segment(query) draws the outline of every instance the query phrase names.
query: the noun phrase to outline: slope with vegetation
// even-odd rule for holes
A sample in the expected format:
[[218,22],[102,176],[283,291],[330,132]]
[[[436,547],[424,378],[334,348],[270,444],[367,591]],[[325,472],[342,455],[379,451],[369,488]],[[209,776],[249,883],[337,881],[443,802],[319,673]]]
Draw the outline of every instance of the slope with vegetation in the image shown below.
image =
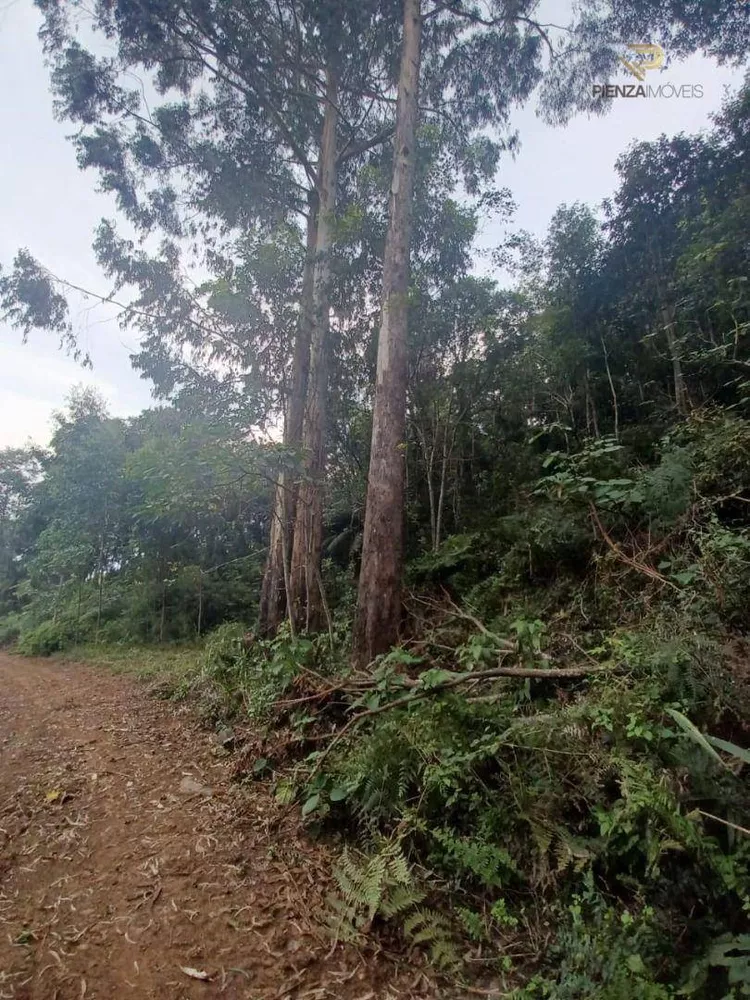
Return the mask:
[[[114,68],[86,63],[93,87],[71,89],[70,60],[85,60],[53,17],[47,35],[67,113],[82,124],[78,154],[112,186],[144,243],[123,240],[105,223],[96,244],[110,275],[139,296],[124,314],[146,334],[139,364],[169,403],[130,420],[113,420],[89,391],[75,393],[48,450],[4,452],[1,471],[3,635],[25,653],[46,653],[88,644],[128,650],[140,644],[199,644],[197,668],[174,691],[199,695],[209,719],[250,719],[253,734],[237,767],[245,780],[272,781],[280,809],[298,808],[314,833],[345,837],[326,920],[334,939],[362,943],[376,930],[425,950],[437,968],[520,998],[740,997],[750,992],[748,765],[750,545],[750,187],[750,85],[729,97],[708,132],[635,145],[618,160],[618,190],[600,215],[582,204],[560,207],[543,242],[516,232],[496,251],[495,264],[515,274],[512,289],[472,274],[476,228],[488,211],[510,214],[509,194],[492,189],[496,158],[513,137],[485,144],[481,128],[504,123],[507,107],[479,88],[449,126],[423,109],[413,165],[398,144],[409,131],[391,119],[399,62],[389,45],[402,5],[362,5],[364,24],[347,23],[334,56],[323,44],[332,25],[318,24],[291,56],[292,22],[244,25],[267,43],[253,72],[221,39],[227,25],[203,21],[186,3],[182,45],[189,79],[158,78],[163,91],[182,85],[184,101],[159,108],[155,140],[116,94]],[[513,25],[439,3],[422,28],[424,108],[435,110],[481,46],[511,45],[517,101],[539,84],[556,113],[567,113],[566,82],[553,77],[536,48],[556,43],[520,4]],[[622,31],[649,24],[687,51],[705,46],[708,31],[718,56],[742,56],[736,5],[677,21],[658,4],[638,4]],[[22,325],[68,330],[61,286],[25,253],[0,285],[5,310]],[[322,177],[297,172],[369,92],[375,119],[340,139],[337,190],[321,251],[300,219],[318,212]],[[120,41],[123,63],[166,72],[155,53],[166,30],[155,5],[153,34],[131,39],[128,6],[103,24]],[[295,105],[324,49],[342,90],[338,125],[326,116],[331,91],[309,121]],[[288,148],[269,178],[256,163],[253,196],[237,186],[242,132]],[[183,277],[185,242],[204,240],[213,277],[195,291]],[[387,207],[395,127],[398,170],[416,172],[413,204]],[[365,30],[374,48],[366,79],[346,59]],[[377,364],[375,299],[384,269],[389,297]],[[264,57],[286,66],[281,97],[261,74]],[[176,149],[194,168],[191,185],[173,187]],[[282,444],[261,434],[281,413],[288,419]],[[372,438],[379,468],[403,467],[367,484]],[[219,151],[227,162],[226,188],[210,187]],[[412,263],[407,300],[393,249]],[[204,59],[210,59],[215,90],[196,89]],[[159,228],[169,236],[155,259],[144,248]],[[308,394],[299,426],[290,430],[298,390]],[[406,409],[400,407],[400,362],[408,366]],[[405,542],[395,527],[403,496]],[[572,27],[580,43],[595,21]]]

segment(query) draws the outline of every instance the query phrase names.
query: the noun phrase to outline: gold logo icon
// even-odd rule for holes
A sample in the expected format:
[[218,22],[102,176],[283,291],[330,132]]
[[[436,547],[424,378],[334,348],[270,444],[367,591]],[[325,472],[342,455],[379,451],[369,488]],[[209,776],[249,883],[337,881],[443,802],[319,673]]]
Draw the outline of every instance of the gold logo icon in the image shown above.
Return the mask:
[[637,58],[632,60],[625,57],[620,57],[621,61],[631,74],[641,81],[645,80],[646,72],[662,68],[665,64],[666,56],[664,49],[659,44],[637,43],[628,45],[628,49],[634,53]]

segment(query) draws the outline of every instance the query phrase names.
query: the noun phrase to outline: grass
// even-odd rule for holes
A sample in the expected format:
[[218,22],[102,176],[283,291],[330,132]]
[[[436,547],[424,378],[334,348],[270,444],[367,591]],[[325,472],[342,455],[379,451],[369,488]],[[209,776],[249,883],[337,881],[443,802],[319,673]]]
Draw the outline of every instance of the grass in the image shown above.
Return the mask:
[[211,727],[228,722],[236,708],[235,699],[206,675],[206,640],[189,643],[173,643],[161,645],[83,643],[50,655],[52,660],[70,663],[86,663],[116,675],[130,677],[147,685],[149,694],[160,699],[172,701],[190,700],[200,720]]
[[186,688],[199,674],[203,665],[204,643],[180,644],[166,644],[162,646],[128,645],[108,645],[91,643],[78,645],[54,655],[54,658],[69,662],[83,662],[104,668],[114,673],[131,676],[143,681],[163,681],[166,688],[172,688],[175,692]]

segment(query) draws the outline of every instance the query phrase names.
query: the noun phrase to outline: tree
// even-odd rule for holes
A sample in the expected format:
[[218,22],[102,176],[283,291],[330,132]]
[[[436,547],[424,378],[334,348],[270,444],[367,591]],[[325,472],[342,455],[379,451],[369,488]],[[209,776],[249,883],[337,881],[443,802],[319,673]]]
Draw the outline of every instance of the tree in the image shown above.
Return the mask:
[[[326,392],[326,364],[319,359],[328,337],[314,329],[329,320],[320,293],[313,303],[313,289],[326,290],[332,212],[319,207],[335,188],[335,170],[388,139],[390,110],[377,99],[362,107],[363,94],[374,91],[389,62],[391,5],[371,2],[355,5],[337,0],[320,3],[209,4],[164,0],[147,6],[127,0],[94,5],[92,26],[117,46],[115,58],[99,58],[77,40],[70,16],[81,6],[77,0],[64,4],[38,0],[45,19],[43,38],[51,59],[59,114],[82,124],[76,140],[80,166],[99,169],[104,188],[116,193],[119,208],[142,234],[162,231],[167,238],[156,260],[119,238],[111,224],[102,227],[97,238],[98,257],[119,288],[135,284],[141,294],[123,313],[123,321],[140,327],[146,339],[137,361],[170,395],[181,385],[216,388],[211,362],[230,363],[242,372],[263,373],[265,405],[250,408],[265,421],[284,413],[284,441],[289,455],[303,456],[305,490],[316,492],[325,437],[322,398]],[[267,301],[253,282],[237,288],[235,261],[251,227],[267,240],[303,222],[303,274],[297,282],[297,318],[292,327],[280,321],[284,310],[273,310],[269,346]],[[273,629],[284,606],[281,533],[286,535],[286,559],[290,558],[295,527],[296,478],[284,472],[279,482],[262,607],[266,627]],[[196,294],[185,285],[183,257],[192,267],[209,268],[234,293],[252,291],[250,323],[220,307],[221,296]],[[316,518],[321,503],[308,499],[300,511],[301,540],[293,574],[297,605],[318,592],[302,585],[312,572],[299,570],[301,553],[318,563],[320,527],[306,524],[310,510]],[[323,170],[319,161],[327,121],[334,112],[339,123],[328,129],[331,164]],[[315,404],[305,407],[311,344],[318,359],[313,365]],[[146,97],[147,88],[164,97],[178,96],[152,109]],[[134,73],[146,75],[143,89],[127,84]],[[313,419],[303,447],[305,413]]]
[[[384,649],[397,633],[399,600],[396,592],[403,555],[403,490],[409,350],[408,302],[440,300],[447,281],[420,268],[420,243],[455,276],[469,264],[469,221],[443,198],[455,226],[420,215],[419,199],[388,214],[383,172],[393,173],[394,110],[399,104],[396,75],[403,5],[395,0],[226,3],[180,0],[95,2],[86,35],[75,30],[80,1],[37,0],[45,19],[43,37],[52,68],[58,113],[79,128],[74,140],[82,168],[95,169],[134,232],[130,239],[107,221],[97,231],[96,252],[123,310],[121,318],[143,336],[136,363],[185,414],[210,414],[247,434],[283,432],[283,443],[269,445],[266,472],[276,486],[260,618],[271,631],[288,609],[297,628],[321,625],[320,555],[325,530],[323,485],[342,453],[346,414],[355,412],[363,429],[375,385],[370,491],[380,489],[376,466],[387,476],[367,515],[363,607],[384,603],[389,621],[357,629]],[[620,43],[654,29],[678,57],[708,42],[719,57],[740,59],[747,25],[736,9],[718,1],[684,13],[669,0],[636,4],[626,12],[611,4],[583,3],[566,27],[541,23],[530,0],[514,5],[422,1],[418,114],[412,168],[438,201],[446,186],[491,207],[498,194],[489,190],[500,155],[514,146],[508,112],[539,86],[543,113],[560,121],[578,107],[606,110],[587,86],[616,67]],[[493,341],[492,349],[530,377],[525,387],[513,382],[514,399],[525,393],[527,420],[570,419],[576,433],[603,424],[610,408],[618,421],[628,421],[627,375],[655,361],[639,344],[636,298],[600,309],[603,285],[584,281],[576,294],[538,282],[534,295],[504,301],[523,351]],[[61,285],[22,251],[12,272],[0,280],[0,299],[6,314],[26,332],[38,323],[74,342]],[[681,233],[680,251],[663,270],[665,301],[673,305],[672,395],[683,410],[691,360],[677,328],[689,269],[709,286],[697,247],[698,217],[690,233]],[[435,394],[438,435],[423,445],[423,462],[432,454],[432,544],[442,537],[456,417],[465,412],[457,385],[449,395]],[[388,585],[377,584],[376,538],[389,521],[395,528],[392,565],[382,569]],[[405,298],[401,265],[406,208],[414,218],[408,254],[415,265]],[[593,316],[597,320],[583,336],[588,365],[572,365],[573,339],[566,333]],[[384,287],[379,375],[372,352],[373,304]],[[626,333],[630,351],[614,353],[609,330]],[[626,275],[615,254],[606,254],[608,276]],[[110,46],[106,57],[91,40],[92,31]],[[521,315],[543,300],[545,306],[526,323]],[[562,242],[575,248],[574,219]],[[636,392],[648,390],[639,373]]]
[[[353,658],[361,666],[389,648],[397,638],[401,613],[400,590],[403,560],[404,491],[403,458],[406,399],[406,346],[407,318],[405,288],[396,324],[391,325],[390,272],[403,260],[408,264],[409,208],[393,200],[391,214],[393,241],[386,251],[384,266],[384,293],[364,541]],[[554,62],[543,86],[543,104],[551,118],[564,121],[573,106],[590,105],[589,94],[574,96],[570,87],[590,78],[591,66],[602,70],[611,65],[612,50],[601,30],[607,28],[616,38],[638,26],[652,26],[671,36],[678,51],[685,52],[704,43],[704,14],[685,19],[669,4],[643,4],[631,17],[623,17],[615,10],[585,12],[563,49],[568,59]],[[522,4],[510,13],[501,5],[491,4],[489,13],[478,5],[440,4],[429,13],[444,31],[441,42],[451,53],[445,63],[460,70],[467,54],[484,57],[479,66],[494,60],[501,50],[507,62],[509,43],[515,57],[513,69],[519,74],[513,96],[522,97],[529,93],[528,77],[538,82],[542,72],[534,46],[543,40],[554,53],[554,47],[546,28],[533,19]],[[419,85],[419,64],[412,79],[404,74],[405,55],[419,50],[420,31],[407,32],[407,24],[422,24],[422,3],[405,2],[398,126],[414,131],[417,106],[415,93]],[[737,36],[747,37],[746,25],[724,5],[710,17],[712,29],[726,29],[715,51],[738,59]],[[464,120],[475,126],[482,122],[502,121],[507,105],[495,97],[491,82],[487,88],[485,106],[471,117],[464,105]],[[398,162],[398,148],[394,169],[394,190],[399,193],[404,183],[411,198],[412,164]],[[454,81],[447,73],[431,75],[427,73],[432,99]],[[600,50],[588,63],[580,58],[580,43],[597,35]],[[681,379],[676,351],[672,350],[678,406],[682,407]],[[512,36],[515,26],[530,25],[536,33],[523,39]],[[473,76],[473,95],[482,94],[482,82]],[[461,28],[472,26],[468,36]]]
[[392,644],[400,616],[400,583],[404,551],[404,488],[407,369],[407,322],[412,199],[416,160],[416,135],[421,47],[422,18],[420,0],[404,0],[404,22],[396,124],[393,177],[390,196],[389,221],[384,257],[382,315],[379,335],[372,437],[357,615],[354,637],[355,660],[364,665]]
[[38,449],[30,448],[8,448],[0,450],[0,614],[4,615],[18,610],[20,605],[16,589],[23,576],[24,561],[38,531],[38,526],[31,515],[35,488],[41,478],[43,454]]

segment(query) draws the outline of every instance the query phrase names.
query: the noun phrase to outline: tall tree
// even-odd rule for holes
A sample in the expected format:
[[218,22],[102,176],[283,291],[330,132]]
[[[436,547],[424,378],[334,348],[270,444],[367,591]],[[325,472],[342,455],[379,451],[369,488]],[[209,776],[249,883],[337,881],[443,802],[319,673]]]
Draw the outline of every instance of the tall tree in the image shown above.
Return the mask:
[[323,599],[319,568],[323,535],[321,482],[325,465],[325,442],[326,406],[328,390],[330,285],[331,276],[330,261],[336,206],[337,176],[338,88],[335,69],[329,65],[327,72],[326,104],[318,168],[318,185],[319,201],[313,287],[313,332],[311,340],[307,401],[304,416],[302,443],[304,463],[302,481],[296,503],[288,598],[292,621],[314,631],[321,623]]
[[407,328],[412,201],[416,161],[416,141],[422,29],[421,0],[404,0],[403,38],[398,90],[393,177],[390,194],[388,230],[385,247],[381,327],[379,332],[371,454],[368,478],[363,548],[354,639],[355,660],[364,665],[393,642],[400,616],[400,582],[404,551],[404,491],[407,367]]
[[[145,342],[137,362],[170,393],[183,386],[221,388],[212,364],[216,360],[248,373],[243,384],[255,391],[261,383],[267,405],[249,408],[265,420],[283,411],[285,452],[319,468],[324,442],[302,445],[305,414],[318,422],[307,438],[323,435],[325,421],[314,416],[326,391],[325,364],[314,363],[316,405],[305,406],[310,354],[327,341],[313,330],[327,319],[327,310],[313,303],[314,269],[329,270],[327,250],[316,251],[319,240],[330,240],[332,218],[319,227],[319,205],[332,187],[320,161],[327,113],[335,108],[341,141],[329,144],[334,168],[362,154],[389,138],[392,113],[387,101],[367,97],[387,74],[391,47],[389,26],[393,5],[372,0],[355,5],[339,0],[248,4],[164,0],[146,5],[128,0],[94,4],[92,27],[117,46],[114,58],[100,58],[77,38],[73,16],[81,6],[79,0],[37,0],[45,18],[42,38],[52,60],[58,112],[82,125],[76,139],[80,166],[99,169],[105,189],[115,192],[120,209],[141,233],[163,232],[167,238],[156,260],[119,238],[111,225],[102,226],[96,243],[100,260],[119,286],[135,285],[141,293],[123,317],[143,330]],[[288,226],[307,229],[303,271],[295,283],[298,294],[297,321],[290,325],[276,303],[268,309],[267,282],[235,282],[245,262],[238,258],[251,231],[273,243]],[[280,471],[260,614],[270,630],[278,623],[284,608],[283,561],[290,558],[295,527],[296,476]],[[181,272],[197,267],[211,271],[226,288],[222,295],[204,281],[196,295]],[[321,536],[320,526],[307,525],[307,512],[320,510],[317,502],[305,507],[301,525],[307,540]],[[237,300],[251,292],[250,315],[237,313]],[[315,484],[321,470],[305,469],[304,483]],[[127,84],[133,73],[145,77],[143,88]],[[152,109],[151,90],[168,99]],[[325,72],[332,50],[336,50],[334,73]],[[333,83],[337,101],[329,100]]]
[[[459,108],[466,135],[483,124],[504,122],[510,98],[524,99],[535,84],[542,80],[542,105],[550,119],[564,122],[575,107],[596,107],[589,84],[597,73],[612,69],[615,52],[614,40],[630,41],[630,32],[655,28],[679,55],[705,46],[708,28],[717,36],[713,52],[728,59],[740,59],[740,42],[748,37],[746,22],[723,0],[686,16],[669,0],[639,3],[628,17],[615,5],[584,4],[579,8],[565,39],[556,46],[549,29],[533,17],[536,4],[472,3],[436,3],[428,13],[435,41],[426,46],[424,88],[433,103],[444,97],[447,109]],[[362,666],[390,647],[397,638],[401,612],[400,592],[404,547],[404,450],[405,444],[407,307],[409,235],[409,208],[401,199],[404,184],[411,199],[414,168],[396,143],[389,237],[384,264],[383,301],[366,516],[353,653],[354,661]],[[404,0],[404,23],[397,127],[414,139],[418,106],[416,95],[420,82],[419,53],[423,20],[422,1]],[[500,61],[514,82],[510,92],[499,96],[491,72]],[[540,56],[542,42],[553,56],[548,72],[544,74]],[[404,272],[407,280],[393,316],[392,288],[401,288]],[[414,74],[410,76],[405,65],[408,52]],[[581,56],[586,44],[591,46],[589,57]],[[679,388],[678,367],[675,361],[675,386]]]

